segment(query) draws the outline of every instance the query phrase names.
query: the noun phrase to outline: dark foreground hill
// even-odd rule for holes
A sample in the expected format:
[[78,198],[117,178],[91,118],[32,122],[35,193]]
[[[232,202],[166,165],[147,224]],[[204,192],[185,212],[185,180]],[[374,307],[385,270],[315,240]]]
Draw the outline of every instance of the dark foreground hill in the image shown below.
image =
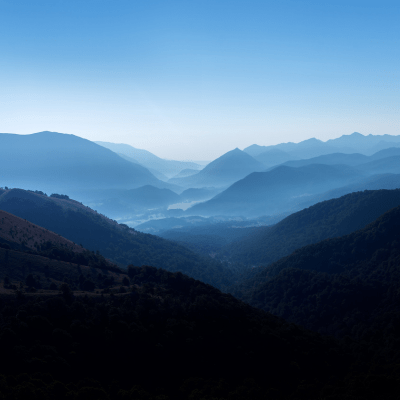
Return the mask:
[[64,283],[68,282],[71,289],[78,290],[92,291],[96,289],[105,289],[117,284],[122,284],[123,279],[128,273],[122,270],[99,254],[90,251],[64,238],[57,234],[4,211],[0,211],[0,280],[4,280],[4,286],[2,291],[9,292],[17,289],[30,292],[56,290]]
[[107,400],[143,399],[147,400],[200,399],[273,399],[360,399],[369,396],[385,399],[395,399],[399,392],[396,370],[391,365],[379,370],[375,353],[364,351],[364,347],[351,342],[342,343],[319,336],[247,305],[209,286],[178,273],[174,274],[150,267],[130,269],[131,284],[127,293],[98,296],[73,296],[65,285],[62,294],[50,296],[21,294],[17,296],[0,297],[0,349],[2,357],[0,368],[0,396],[9,400],[28,399],[102,399]]
[[[400,207],[396,207],[384,214],[366,227],[351,234],[306,246],[260,271],[241,288],[243,297],[251,304],[319,332],[340,337],[349,336],[360,342],[367,342],[371,351],[378,349],[394,362],[398,362],[400,358],[399,342],[400,322],[399,306],[400,300],[398,288],[400,284]],[[385,343],[385,349],[381,348],[381,343]]]
[[292,214],[272,227],[260,227],[256,231],[225,248],[224,252],[233,260],[250,265],[267,265],[281,258],[306,245],[318,242],[325,239],[346,235],[364,227],[389,210],[400,205],[400,189],[394,190],[382,190],[358,192],[352,193],[339,198],[321,202],[299,212]]
[[198,279],[218,287],[228,284],[233,274],[220,263],[211,259],[202,257],[182,246],[164,239],[152,235],[141,233],[108,218],[75,201],[66,198],[52,197],[19,189],[4,190],[0,196],[0,209],[18,216],[58,234],[92,251],[98,251],[105,257],[122,266],[132,265],[151,265],[173,271],[180,271]]

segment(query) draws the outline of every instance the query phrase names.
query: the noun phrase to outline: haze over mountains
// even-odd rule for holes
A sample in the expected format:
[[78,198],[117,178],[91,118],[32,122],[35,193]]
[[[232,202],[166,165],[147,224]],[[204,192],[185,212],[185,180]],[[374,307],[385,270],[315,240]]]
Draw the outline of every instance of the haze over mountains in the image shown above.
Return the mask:
[[292,214],[271,227],[260,227],[257,231],[250,233],[225,250],[232,259],[251,265],[261,265],[265,266],[290,254],[298,248],[327,239],[346,235],[364,227],[375,220],[381,215],[395,207],[400,206],[400,189],[394,190],[373,190],[351,193],[336,199],[321,202],[300,211]]
[[[144,234],[136,231],[125,225],[120,225],[116,222],[73,200],[54,197],[48,197],[42,194],[18,189],[0,190],[0,209],[41,226],[93,251],[101,250],[101,254],[116,263],[125,267],[129,264],[140,265],[151,265],[168,270],[184,272],[192,276],[217,286],[226,284],[232,277],[230,272],[223,274],[224,266],[217,262],[200,257],[183,247],[154,236]],[[224,282],[227,277],[228,281]]]
[[148,184],[158,187],[169,187],[169,185],[159,180],[143,166],[131,163],[123,159],[113,152],[85,139],[76,136],[52,132],[41,132],[31,135],[0,134],[0,166],[3,178],[3,185],[9,186],[35,189],[39,188],[45,191],[64,192],[74,193],[100,189],[124,188],[129,189],[138,187]]
[[344,154],[358,153],[370,155],[380,150],[391,147],[400,147],[400,141],[398,136],[388,135],[371,135],[364,136],[357,132],[350,135],[344,135],[335,139],[331,139],[326,142],[313,138],[297,143],[282,143],[277,145],[267,146],[252,145],[242,150],[255,157],[267,151],[278,150],[287,154],[293,159],[299,159],[316,157],[327,154],[336,153],[346,153]]
[[[25,392],[38,398],[171,400],[176,398],[211,399],[362,399],[370,397],[394,400],[400,396],[399,352],[400,219],[400,151],[398,137],[365,137],[357,133],[327,142],[311,139],[298,144],[288,143],[276,146],[250,146],[246,151],[232,150],[202,168],[177,161],[162,160],[148,152],[121,144],[112,150],[72,135],[43,132],[25,136],[0,134],[1,177],[0,198],[0,349],[5,367],[0,368],[0,398],[20,399]],[[133,360],[134,367],[127,366],[126,359]]]
[[206,202],[192,206],[187,212],[192,214],[207,215],[242,215],[246,216],[271,215],[287,211],[294,199],[325,191],[329,189],[347,184],[363,177],[363,173],[349,166],[339,165],[332,166],[320,164],[314,164],[297,168],[280,166],[270,171],[253,173],[235,183],[223,192]]
[[[351,187],[362,187],[364,181],[370,176],[388,173],[396,174],[400,172],[400,149],[396,147],[380,149],[385,146],[400,145],[399,137],[386,135],[376,136],[366,136],[356,133],[326,142],[312,139],[297,143],[284,143],[274,146],[251,146],[242,151],[238,149],[230,151],[213,161],[203,168],[196,163],[164,160],[145,150],[137,149],[128,145],[103,142],[99,145],[72,135],[45,132],[28,135],[0,134],[2,154],[0,165],[5,177],[4,186],[39,189],[48,192],[66,192],[113,218],[135,225],[154,218],[190,215],[235,217],[240,216],[252,218],[263,215],[292,212],[315,203],[315,199],[329,198],[331,192],[342,187],[342,194],[351,192]],[[315,157],[303,158],[316,152],[324,153]],[[374,149],[379,149],[376,153],[370,154]],[[378,182],[373,188],[379,188]],[[382,188],[389,188],[382,183]]]
[[229,185],[251,173],[257,171],[261,171],[266,168],[259,162],[244,152],[243,152],[237,148],[226,153],[217,159],[207,165],[204,169],[197,173],[186,177],[169,179],[169,182],[182,186],[196,188],[210,186],[220,187]]
[[129,157],[132,160],[151,170],[155,170],[168,178],[172,177],[185,169],[200,170],[202,167],[198,164],[191,162],[186,162],[162,159],[158,157],[146,150],[138,149],[126,144],[119,144],[97,141],[95,143],[109,149],[118,154]]

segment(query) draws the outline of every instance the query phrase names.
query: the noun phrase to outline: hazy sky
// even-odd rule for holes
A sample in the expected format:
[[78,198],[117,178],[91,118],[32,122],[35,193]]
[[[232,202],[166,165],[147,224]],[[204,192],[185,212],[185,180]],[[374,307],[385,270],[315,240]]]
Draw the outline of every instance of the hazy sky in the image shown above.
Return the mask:
[[400,134],[400,56],[400,1],[340,1],[278,1],[164,0],[160,1],[80,0],[0,0],[0,132],[25,134],[46,130],[70,133],[89,139],[125,143],[151,151],[161,157],[177,159],[211,160],[236,147],[243,148],[255,143],[265,145],[291,141],[296,142],[313,137],[325,140],[358,131],[363,134]]

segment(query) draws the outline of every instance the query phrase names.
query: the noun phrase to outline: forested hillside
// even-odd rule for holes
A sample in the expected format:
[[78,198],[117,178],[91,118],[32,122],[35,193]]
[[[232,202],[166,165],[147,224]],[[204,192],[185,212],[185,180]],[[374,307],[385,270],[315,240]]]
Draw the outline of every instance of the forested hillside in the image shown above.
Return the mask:
[[223,249],[223,254],[228,255],[233,260],[252,265],[267,265],[289,254],[295,250],[306,245],[318,242],[324,239],[342,236],[362,228],[390,209],[400,205],[400,189],[394,190],[383,190],[356,192],[334,199],[322,202],[290,215],[272,227],[262,227]]
[[180,271],[219,288],[231,283],[234,274],[217,261],[203,257],[173,242],[151,235],[138,232],[125,225],[121,225],[72,200],[54,197],[49,197],[42,194],[16,189],[11,189],[3,192],[0,196],[0,209],[4,210],[52,231],[92,251],[99,251],[105,257],[122,266],[132,265],[150,265],[172,271]]
[[149,267],[132,269],[130,292],[117,295],[75,297],[67,290],[58,296],[20,295],[18,299],[11,297],[0,297],[0,349],[2,356],[0,371],[0,395],[11,400],[21,399],[22,395],[37,399],[144,399],[148,400],[197,399],[300,399],[341,398],[358,399],[362,396],[372,395],[389,399],[399,393],[399,383],[391,377],[395,366],[387,366],[383,377],[373,364],[381,362],[385,359],[373,352],[365,352],[365,346],[339,342],[305,330],[271,315],[255,309],[209,286],[178,273],[173,273]]
[[398,340],[400,325],[400,316],[398,306],[400,301],[398,288],[400,283],[400,233],[398,228],[400,223],[400,207],[396,207],[384,214],[375,221],[364,228],[346,236],[322,241],[302,248],[257,273],[240,287],[235,293],[251,304],[315,331],[340,337],[349,336],[361,343],[369,343],[371,351],[379,351],[395,363],[400,359]]

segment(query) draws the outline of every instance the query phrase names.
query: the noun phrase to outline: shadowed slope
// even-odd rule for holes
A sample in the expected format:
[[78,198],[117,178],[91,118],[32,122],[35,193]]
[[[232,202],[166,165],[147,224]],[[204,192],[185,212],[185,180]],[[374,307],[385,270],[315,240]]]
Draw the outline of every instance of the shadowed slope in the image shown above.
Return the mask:
[[[381,348],[380,355],[397,364],[400,358],[398,339],[400,320],[398,305],[400,300],[398,288],[400,284],[400,233],[398,228],[400,224],[400,207],[395,207],[364,228],[345,236],[325,240],[302,248],[257,273],[236,291],[251,304],[319,332],[340,337],[347,335],[362,343],[369,342],[369,350]],[[382,350],[382,343],[386,344]]]
[[256,232],[224,249],[233,260],[252,265],[267,265],[281,258],[306,245],[318,242],[325,239],[346,235],[364,227],[389,210],[400,205],[400,189],[396,190],[386,190],[368,191],[352,193],[337,199],[330,200],[319,203],[289,216],[272,227],[259,228]]
[[93,251],[99,250],[102,255],[121,265],[151,265],[173,271],[180,271],[216,286],[220,287],[229,283],[232,278],[232,273],[223,267],[221,263],[202,257],[181,246],[167,240],[147,234],[137,232],[125,225],[121,225],[76,202],[69,200],[56,199],[27,191],[14,189],[6,191],[0,196],[0,209],[4,210],[59,234],[64,237]]

